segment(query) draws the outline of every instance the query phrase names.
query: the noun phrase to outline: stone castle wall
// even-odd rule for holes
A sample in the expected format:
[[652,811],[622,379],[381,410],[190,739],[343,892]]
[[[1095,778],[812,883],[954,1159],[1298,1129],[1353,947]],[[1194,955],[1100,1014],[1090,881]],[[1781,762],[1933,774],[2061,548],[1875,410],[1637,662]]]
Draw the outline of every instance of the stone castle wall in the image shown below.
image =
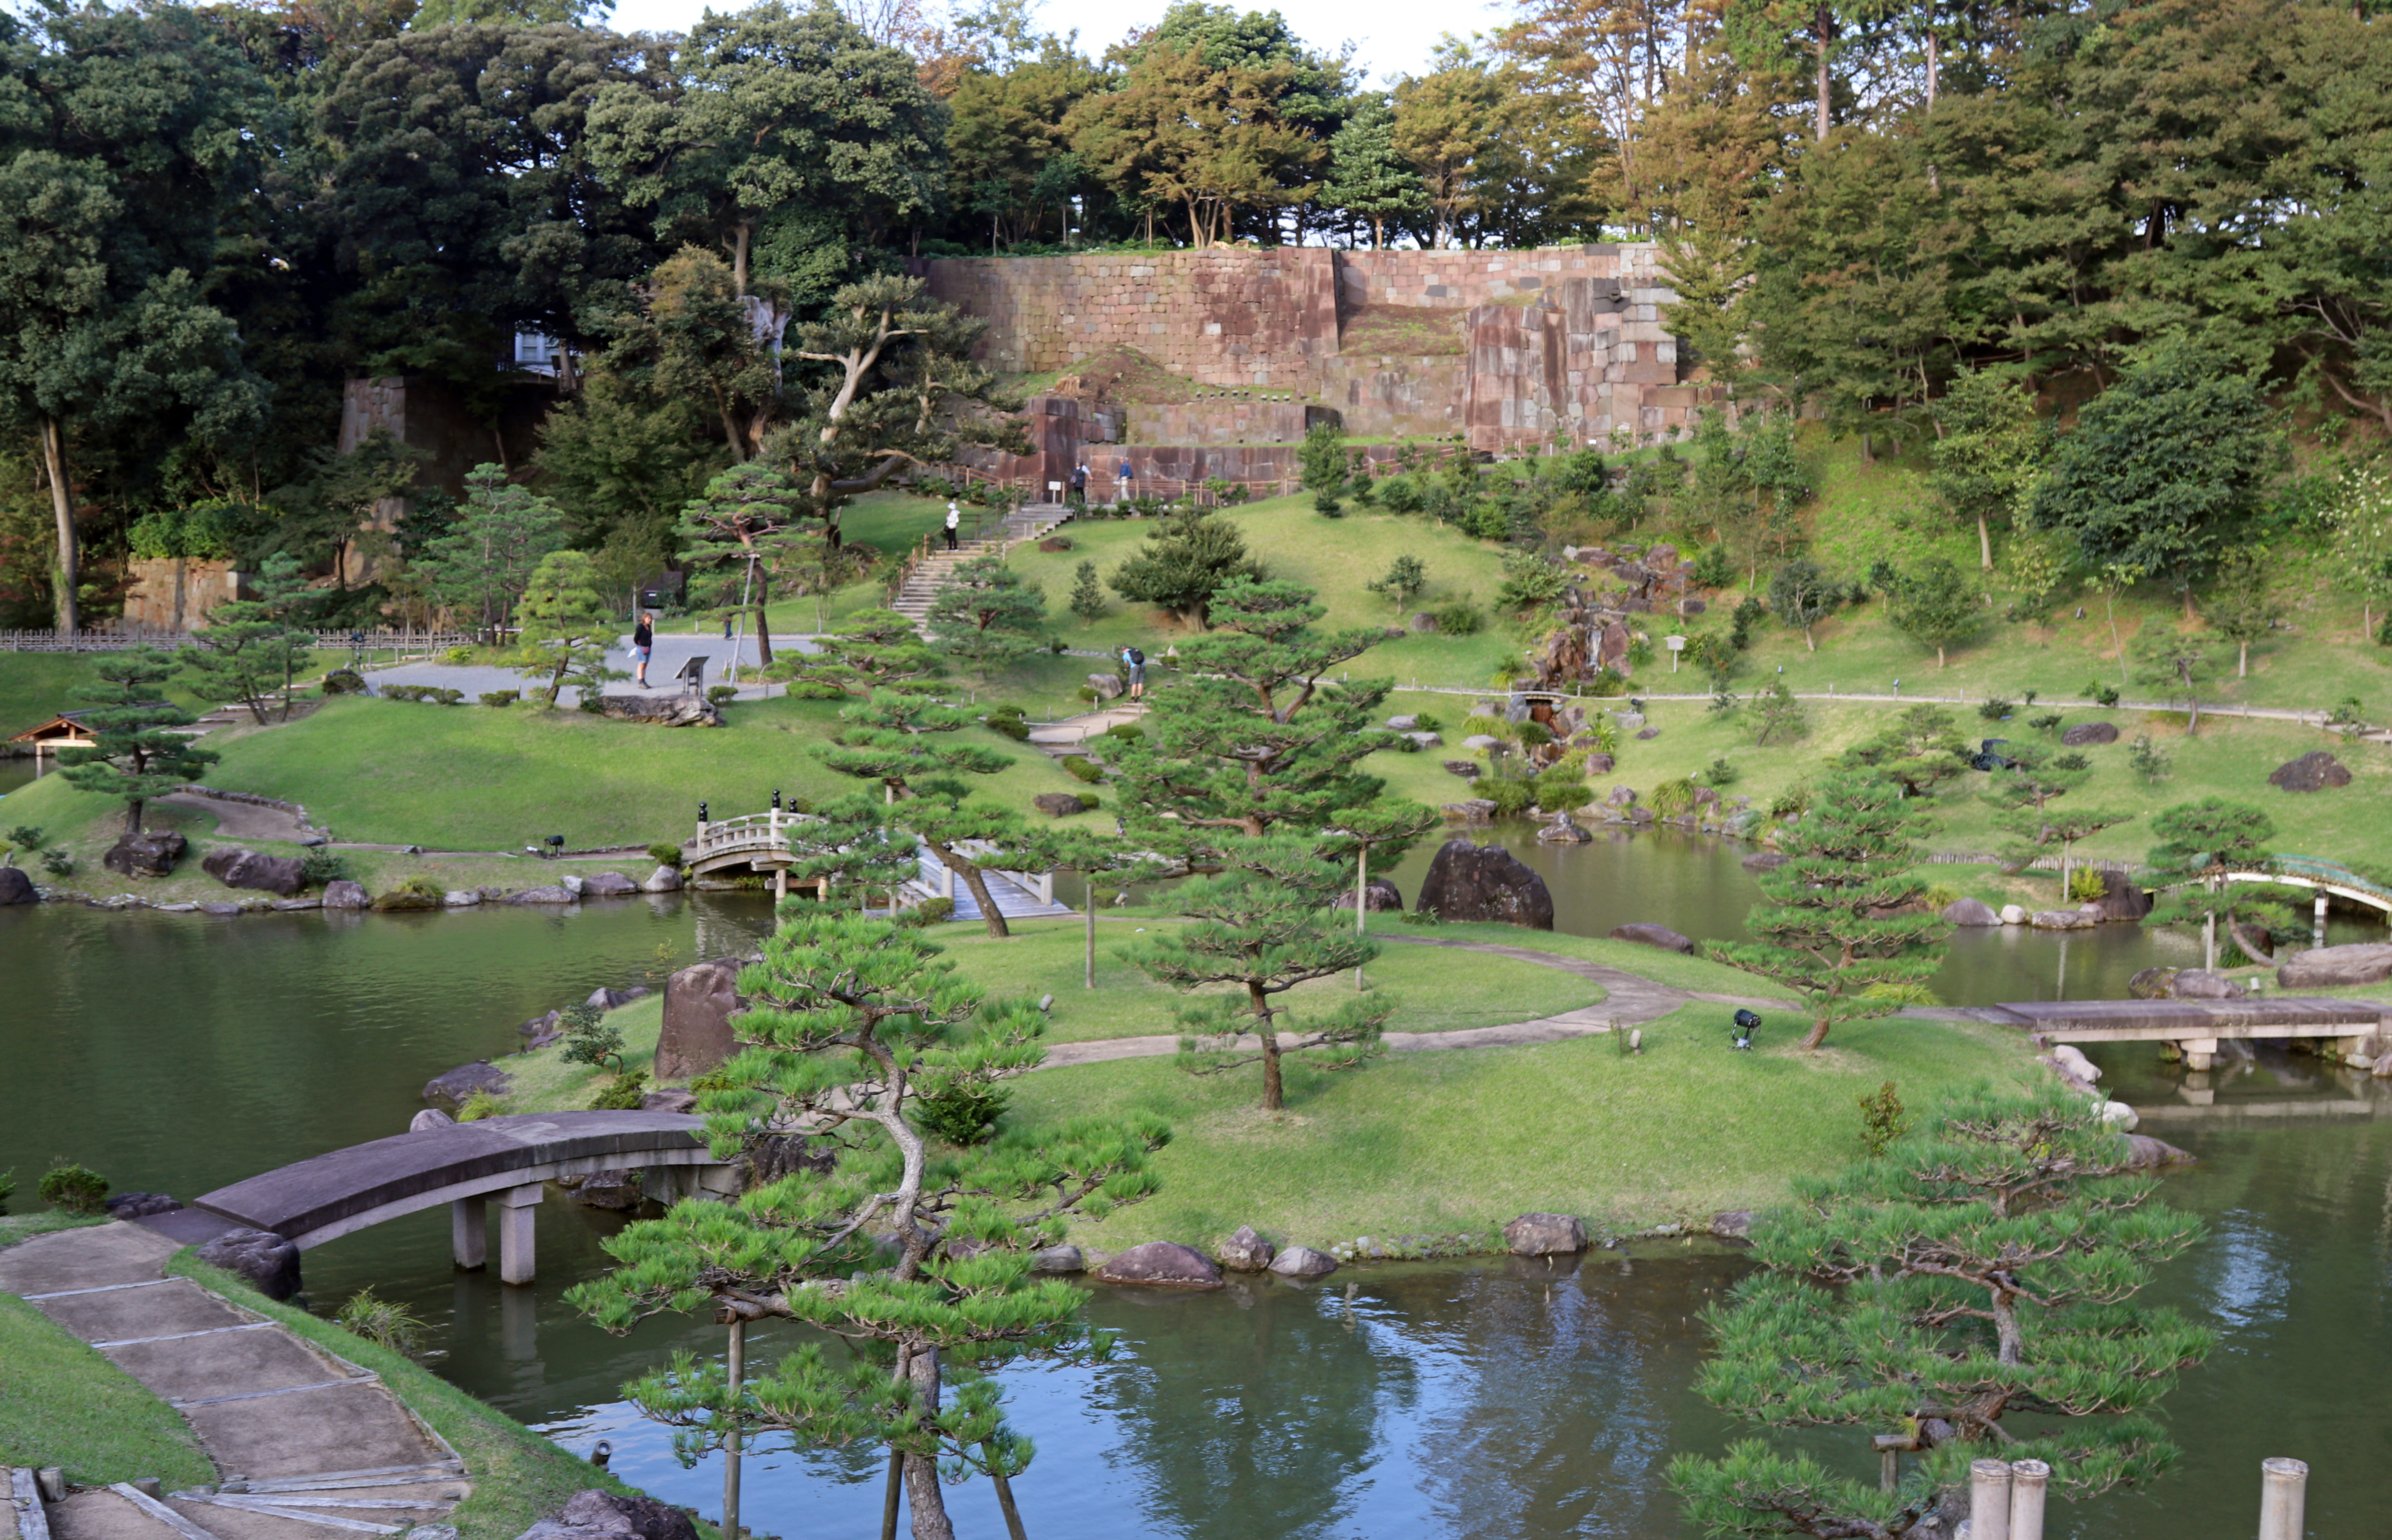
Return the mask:
[[[1643,441],[1678,435],[1710,392],[1681,383],[1678,345],[1659,321],[1659,307],[1674,300],[1652,243],[1606,243],[1520,251],[1348,252],[1314,248],[933,260],[918,265],[932,293],[991,323],[980,356],[1007,372],[1062,371],[1112,347],[1135,347],[1169,371],[1211,386],[1289,392],[1297,400],[1276,413],[1234,401],[1131,408],[1128,437],[1139,445],[1219,445],[1288,434],[1300,402],[1335,408],[1347,433],[1364,436],[1462,436],[1474,449],[1495,451],[1566,438],[1585,444],[1627,429]],[[1447,315],[1463,330],[1462,354],[1391,352],[1384,328],[1369,330],[1349,354],[1343,336],[1348,318],[1368,308],[1377,317]]]

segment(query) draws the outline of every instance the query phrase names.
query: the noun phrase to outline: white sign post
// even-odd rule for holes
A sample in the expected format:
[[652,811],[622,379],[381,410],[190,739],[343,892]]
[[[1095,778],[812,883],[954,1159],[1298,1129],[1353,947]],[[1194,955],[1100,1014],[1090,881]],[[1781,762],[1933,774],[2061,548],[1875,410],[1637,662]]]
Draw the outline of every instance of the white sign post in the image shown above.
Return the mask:
[[1671,670],[1674,675],[1678,670],[1680,655],[1687,644],[1687,638],[1682,635],[1673,635],[1664,638],[1664,645],[1671,653]]

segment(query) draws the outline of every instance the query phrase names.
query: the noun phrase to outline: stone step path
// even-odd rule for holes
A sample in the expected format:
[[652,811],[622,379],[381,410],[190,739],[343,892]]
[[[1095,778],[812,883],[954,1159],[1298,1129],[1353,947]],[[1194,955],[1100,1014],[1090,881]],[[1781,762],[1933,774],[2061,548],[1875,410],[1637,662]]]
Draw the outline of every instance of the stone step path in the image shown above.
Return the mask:
[[1054,722],[1031,725],[1027,743],[1049,756],[1062,757],[1083,751],[1087,739],[1105,733],[1117,726],[1135,723],[1146,716],[1150,707],[1145,703],[1124,701]]
[[[1382,942],[1438,947],[1495,955],[1569,973],[1603,989],[1606,997],[1594,1004],[1550,1016],[1494,1026],[1441,1032],[1386,1032],[1382,1040],[1390,1052],[1413,1052],[1540,1044],[1600,1034],[1661,1018],[1692,1001],[1783,1012],[1788,1003],[1783,1000],[1676,990],[1619,969],[1555,953],[1504,944],[1424,937],[1378,935]],[[1059,1044],[1048,1047],[1043,1068],[1137,1057],[1167,1055],[1177,1052],[1177,1037],[1168,1034]]]
[[220,1473],[217,1486],[152,1495],[128,1484],[76,1493],[46,1508],[46,1524],[53,1540],[333,1540],[340,1535],[394,1535],[411,1525],[441,1521],[471,1490],[463,1462],[448,1443],[419,1419],[371,1373],[184,1278],[162,1274],[180,1243],[136,1223],[118,1223],[43,1236],[0,1251],[0,1289],[20,1296],[178,1410]]
[[1008,516],[1000,533],[994,537],[961,543],[954,552],[938,546],[914,565],[889,608],[905,616],[927,634],[927,617],[938,596],[958,564],[980,556],[1002,552],[1008,546],[1027,539],[1038,539],[1067,520],[1071,511],[1061,504],[1023,505]]

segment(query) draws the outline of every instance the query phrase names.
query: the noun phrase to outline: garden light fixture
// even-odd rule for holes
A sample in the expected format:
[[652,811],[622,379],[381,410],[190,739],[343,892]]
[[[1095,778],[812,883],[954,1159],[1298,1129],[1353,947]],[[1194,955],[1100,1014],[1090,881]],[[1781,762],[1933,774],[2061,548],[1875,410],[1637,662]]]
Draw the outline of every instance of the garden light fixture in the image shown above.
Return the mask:
[[1761,1017],[1754,1012],[1748,1009],[1738,1009],[1733,1017],[1734,1027],[1732,1047],[1736,1050],[1749,1050],[1752,1046],[1753,1034],[1761,1025]]

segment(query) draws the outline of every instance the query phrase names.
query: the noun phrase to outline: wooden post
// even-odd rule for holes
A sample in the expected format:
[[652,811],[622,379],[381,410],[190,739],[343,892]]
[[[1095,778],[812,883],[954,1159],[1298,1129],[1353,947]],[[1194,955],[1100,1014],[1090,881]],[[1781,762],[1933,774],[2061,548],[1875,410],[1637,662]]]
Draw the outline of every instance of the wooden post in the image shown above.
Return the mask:
[[1977,1459],[1970,1463],[1970,1533],[1972,1540],[1988,1540],[1996,1536],[2008,1540],[2010,1505],[2010,1468],[2006,1462],[1996,1459]]
[[452,1201],[452,1255],[455,1267],[472,1270],[483,1269],[487,1264],[487,1210],[483,1197],[476,1197]]
[[[1357,937],[1367,934],[1366,921],[1368,884],[1367,873],[1368,845],[1359,846],[1358,853],[1358,874],[1356,894]],[[1364,989],[1363,967],[1358,964],[1355,976],[1355,987],[1358,992]]]
[[727,1377],[727,1417],[732,1427],[725,1441],[723,1540],[739,1540],[741,1444],[739,1427],[739,1401],[744,1381],[744,1343],[745,1319],[734,1313],[728,1322]]
[[2309,1469],[2305,1462],[2293,1458],[2274,1457],[2263,1461],[2263,1492],[2258,1540],[2303,1540],[2305,1526],[2305,1489]]
[[2027,1459],[2012,1462],[2011,1468],[2009,1526],[2007,1540],[2043,1540],[2047,1490],[2051,1468],[2041,1460]]
[[535,1184],[507,1190],[496,1197],[500,1207],[500,1274],[502,1281],[511,1285],[530,1285],[535,1279],[535,1220],[537,1208],[545,1194],[542,1184]]

